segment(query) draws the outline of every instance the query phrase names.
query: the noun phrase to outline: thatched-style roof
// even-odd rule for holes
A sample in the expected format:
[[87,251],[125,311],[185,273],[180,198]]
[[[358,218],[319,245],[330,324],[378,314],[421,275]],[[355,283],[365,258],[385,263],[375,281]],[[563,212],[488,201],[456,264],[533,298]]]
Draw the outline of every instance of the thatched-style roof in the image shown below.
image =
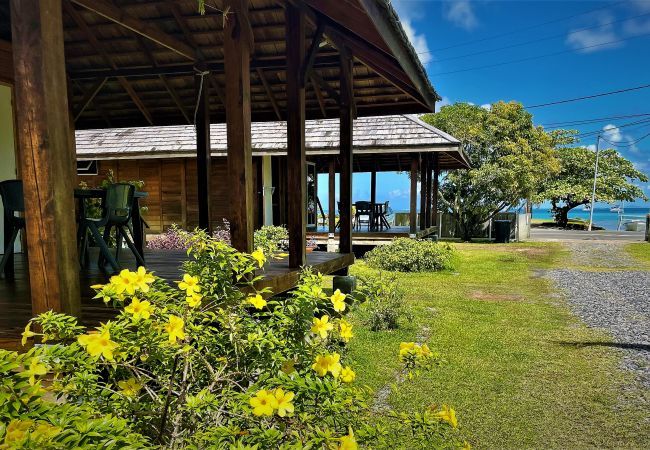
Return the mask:
[[[223,15],[221,1],[209,1],[205,16],[198,13],[196,0],[63,0],[66,69],[70,80],[70,100],[78,129],[157,125],[193,124],[196,90],[195,75],[197,66],[210,70],[212,80],[205,84],[211,95],[210,110],[212,123],[224,121],[224,88]],[[338,117],[339,111],[336,96],[339,91],[339,47],[345,47],[354,57],[354,94],[358,116],[431,112],[438,97],[429,81],[415,51],[408,41],[389,0],[290,0],[303,7],[308,18],[305,45],[310,46],[320,23],[325,30],[314,62],[315,74],[306,83],[306,114],[309,119]],[[249,7],[254,46],[251,63],[252,103],[252,121],[274,121],[286,118],[286,49],[284,0],[249,0]],[[0,0],[0,40],[11,41],[9,0]]]
[[[425,123],[415,116],[393,115],[361,118],[354,121],[354,151],[355,171],[367,166],[371,170],[402,170],[400,156],[408,165],[410,153],[439,152],[442,170],[469,167],[467,159],[459,147],[459,140]],[[196,155],[195,132],[192,126],[176,126],[106,129],[76,131],[77,158],[81,160],[88,159],[127,159],[192,157]],[[306,124],[306,153],[310,159],[318,161],[339,153],[339,121],[334,119],[309,120]],[[270,155],[283,156],[287,153],[286,122],[265,122],[252,124],[252,144],[254,156]],[[213,156],[226,156],[227,149],[226,128],[224,124],[212,124],[211,129],[211,147]],[[323,163],[323,169],[327,171],[327,166]]]

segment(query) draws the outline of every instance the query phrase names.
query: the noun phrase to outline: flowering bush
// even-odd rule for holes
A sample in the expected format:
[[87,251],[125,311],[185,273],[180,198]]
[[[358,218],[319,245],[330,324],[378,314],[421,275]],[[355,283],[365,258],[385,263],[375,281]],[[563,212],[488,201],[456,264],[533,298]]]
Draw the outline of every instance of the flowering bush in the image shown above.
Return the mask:
[[443,270],[453,268],[452,262],[454,251],[452,247],[448,244],[441,244],[430,241],[407,238],[399,238],[386,245],[377,247],[365,254],[365,260],[370,267],[383,270],[403,272],[426,272]]
[[[357,449],[359,444],[381,449],[404,430],[401,422],[389,427],[379,426],[367,409],[368,390],[355,384],[356,373],[346,358],[345,343],[354,337],[352,325],[342,316],[356,304],[340,291],[328,296],[322,288],[322,276],[305,269],[296,290],[284,298],[267,298],[268,292],[253,288],[265,261],[264,253],[244,254],[198,230],[188,238],[190,259],[183,264],[184,276],[172,285],[141,268],[134,272],[125,269],[107,284],[94,286],[97,298],[118,308],[114,319],[90,331],[79,325],[74,318],[50,312],[32,319],[22,335],[25,342],[36,339],[46,343],[23,354],[0,352],[0,446],[7,448],[68,448],[86,446],[106,448],[322,448]],[[428,412],[425,426],[419,415],[407,415],[413,421],[409,433],[426,443],[428,447],[457,445],[455,425]]]
[[403,342],[400,344],[399,355],[400,359],[404,365],[404,368],[407,374],[410,379],[419,374],[422,369],[429,369],[436,364],[441,363],[441,355],[437,352],[432,352],[426,343],[420,344],[413,342]]
[[260,248],[268,255],[272,255],[278,252],[287,250],[289,238],[288,230],[284,227],[280,226],[264,226],[254,232],[254,248]]

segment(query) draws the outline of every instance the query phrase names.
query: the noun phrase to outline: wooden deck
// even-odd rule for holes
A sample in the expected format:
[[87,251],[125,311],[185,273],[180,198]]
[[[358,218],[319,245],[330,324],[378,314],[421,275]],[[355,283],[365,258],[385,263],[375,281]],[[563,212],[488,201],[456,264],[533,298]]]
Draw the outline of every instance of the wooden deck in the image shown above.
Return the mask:
[[[23,255],[17,255],[15,261],[15,280],[0,279],[0,348],[17,349],[19,345],[19,336],[27,322],[32,316],[28,276],[26,268],[27,262]],[[114,311],[98,300],[93,300],[94,293],[89,286],[108,281],[96,266],[81,273],[82,299],[82,324],[93,326],[112,317]],[[276,294],[292,289],[296,285],[300,273],[300,269],[290,269],[286,260],[268,262],[264,269],[265,278],[258,283],[257,288],[269,287]],[[181,274],[180,265],[187,257],[184,251],[154,251],[148,250],[146,254],[147,268],[166,280],[178,280]],[[307,265],[324,274],[328,274],[342,270],[354,263],[354,255],[322,252],[312,252],[307,255]],[[135,261],[126,259],[125,251],[123,265],[132,269],[136,267]],[[94,262],[97,258],[91,258]]]
[[[353,246],[373,246],[384,245],[389,243],[396,238],[401,237],[410,237],[409,226],[394,226],[389,229],[382,231],[367,231],[365,227],[360,230],[353,230],[352,239]],[[319,226],[316,232],[308,232],[308,235],[313,237],[319,245],[328,245],[329,235],[326,227]],[[433,226],[425,230],[418,229],[416,233],[416,238],[420,239],[437,234],[437,227]],[[338,241],[338,231],[334,236],[336,241]]]

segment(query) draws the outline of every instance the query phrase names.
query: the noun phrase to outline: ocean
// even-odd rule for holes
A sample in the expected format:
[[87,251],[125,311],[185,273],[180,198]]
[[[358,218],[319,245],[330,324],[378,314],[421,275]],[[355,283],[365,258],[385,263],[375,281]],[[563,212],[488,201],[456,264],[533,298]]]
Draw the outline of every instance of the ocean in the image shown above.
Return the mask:
[[[594,225],[605,228],[607,230],[616,230],[619,220],[619,213],[610,211],[609,208],[597,208],[594,209],[593,220]],[[622,213],[626,222],[628,219],[635,220],[645,220],[645,216],[650,213],[650,208],[630,207],[626,207]],[[554,220],[550,208],[533,208],[532,214],[533,219],[543,219]],[[581,206],[569,211],[569,218],[576,218],[589,221],[589,211],[584,211]]]

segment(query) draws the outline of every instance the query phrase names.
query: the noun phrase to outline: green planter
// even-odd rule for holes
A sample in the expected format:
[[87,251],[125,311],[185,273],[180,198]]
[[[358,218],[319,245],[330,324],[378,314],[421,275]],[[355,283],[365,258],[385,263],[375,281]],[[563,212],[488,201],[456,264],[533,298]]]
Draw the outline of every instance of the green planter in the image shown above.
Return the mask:
[[335,292],[338,288],[343,294],[350,294],[356,289],[357,281],[356,277],[352,276],[333,276],[333,289]]

